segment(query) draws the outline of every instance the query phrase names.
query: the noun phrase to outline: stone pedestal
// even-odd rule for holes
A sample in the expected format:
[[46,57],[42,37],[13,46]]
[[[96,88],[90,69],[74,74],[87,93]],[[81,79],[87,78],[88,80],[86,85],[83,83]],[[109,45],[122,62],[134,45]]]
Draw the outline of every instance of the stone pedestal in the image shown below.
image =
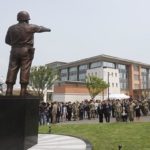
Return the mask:
[[0,149],[3,150],[26,150],[36,144],[37,144],[38,134],[38,114],[39,98],[30,96],[29,97],[11,96],[0,96]]

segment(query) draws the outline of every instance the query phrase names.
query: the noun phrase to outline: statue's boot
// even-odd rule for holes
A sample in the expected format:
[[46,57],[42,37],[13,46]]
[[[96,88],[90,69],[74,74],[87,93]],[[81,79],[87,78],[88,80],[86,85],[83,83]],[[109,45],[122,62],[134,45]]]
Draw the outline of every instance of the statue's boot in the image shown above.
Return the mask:
[[24,96],[27,95],[27,84],[21,84],[21,87],[20,96]]
[[13,90],[13,84],[7,84],[6,96],[12,96]]

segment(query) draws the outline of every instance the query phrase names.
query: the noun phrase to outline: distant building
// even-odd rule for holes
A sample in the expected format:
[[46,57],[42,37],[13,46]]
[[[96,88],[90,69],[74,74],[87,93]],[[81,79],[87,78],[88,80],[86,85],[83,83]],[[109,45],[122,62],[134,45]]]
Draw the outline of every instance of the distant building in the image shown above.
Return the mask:
[[56,101],[74,101],[79,100],[79,101],[90,98],[88,91],[85,85],[85,79],[88,74],[92,75],[92,74],[97,76],[103,79],[104,81],[109,82],[110,86],[109,93],[108,93],[108,89],[103,93],[104,95],[101,94],[96,97],[96,99],[102,99],[102,98],[106,99],[108,96],[108,94],[119,93],[123,93],[131,96],[140,98],[142,97],[149,96],[150,82],[150,65],[136,61],[129,60],[111,56],[105,55],[98,55],[100,56],[96,56],[64,64],[59,66],[60,74],[60,79],[61,81],[56,83],[54,87],[53,100]]
[[[44,92],[44,98],[43,98],[45,102],[48,101],[52,100],[52,95],[54,91],[54,85],[49,89],[45,89]],[[55,70],[56,69],[59,69],[60,66],[67,64],[66,62],[56,61],[55,62],[49,63],[44,66],[46,66],[51,68]],[[58,70],[58,71],[59,71],[60,70]]]
[[68,63],[65,62],[55,61],[56,62],[49,63],[44,66],[47,66],[53,69],[57,68]]

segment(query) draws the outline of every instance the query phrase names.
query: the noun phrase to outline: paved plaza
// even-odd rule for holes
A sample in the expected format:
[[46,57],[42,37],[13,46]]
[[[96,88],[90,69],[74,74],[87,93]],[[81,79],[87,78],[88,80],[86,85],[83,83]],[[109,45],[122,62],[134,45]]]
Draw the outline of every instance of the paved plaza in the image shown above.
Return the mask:
[[84,141],[75,137],[62,135],[46,134],[39,134],[38,139],[38,144],[27,150],[91,150],[91,149],[88,144]]
[[[89,119],[91,120],[86,119],[74,121],[67,121],[59,123],[60,124],[83,124],[87,123],[88,124],[99,123],[99,122],[98,118],[94,118],[96,119]],[[150,114],[147,116],[141,116],[139,120],[138,121],[135,117],[134,120],[133,122],[150,122]],[[110,119],[110,123],[115,123],[116,121],[116,119],[111,117]],[[105,118],[103,123],[107,123],[105,121]],[[129,123],[130,123],[129,119],[128,122]]]

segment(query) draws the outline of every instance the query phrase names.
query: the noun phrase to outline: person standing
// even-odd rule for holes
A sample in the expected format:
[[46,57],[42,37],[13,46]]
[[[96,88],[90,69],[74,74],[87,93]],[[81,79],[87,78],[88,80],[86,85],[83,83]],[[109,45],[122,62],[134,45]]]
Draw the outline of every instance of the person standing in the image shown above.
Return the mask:
[[52,123],[55,124],[56,123],[56,119],[58,107],[56,102],[54,102],[52,108]]
[[127,112],[128,108],[127,104],[123,101],[122,104],[121,108],[122,107],[121,113],[122,117],[122,121],[125,122],[127,122],[128,114],[128,110]]
[[72,106],[70,102],[69,103],[67,107],[68,120],[69,121],[71,121],[72,113]]
[[104,116],[107,123],[111,122],[110,121],[111,110],[111,106],[108,101],[105,101],[104,105],[103,106]]
[[139,102],[137,101],[135,105],[135,111],[136,119],[139,120],[140,120],[141,114],[141,106]]
[[79,120],[83,120],[84,112],[84,106],[82,102],[81,102],[79,106]]
[[59,123],[60,122],[61,112],[61,105],[58,101],[57,105],[57,109],[56,122]]
[[102,123],[103,123],[103,105],[101,101],[98,105],[97,110],[99,118],[99,122]]
[[11,50],[10,55],[9,64],[6,81],[7,86],[6,95],[7,96],[11,96],[13,91],[13,87],[16,81],[18,71],[19,71],[20,68],[20,81],[21,87],[20,96],[23,96],[27,94],[27,86],[29,82],[30,69],[34,55],[35,48],[33,47],[34,45],[34,33],[46,32],[50,32],[51,31],[50,29],[45,27],[32,24],[29,24],[30,16],[28,12],[24,11],[20,11],[17,15],[17,19],[18,23],[9,27],[6,35],[5,40],[6,44],[10,45],[11,46]]
[[116,120],[117,122],[121,121],[121,110],[122,112],[121,102],[118,100],[116,100],[115,107],[115,114]]
[[63,103],[62,106],[62,122],[65,122],[67,119],[67,108],[66,104]]
[[130,103],[129,101],[128,113],[129,111],[129,119],[132,123],[134,120],[134,114],[135,108],[135,104],[132,100]]

